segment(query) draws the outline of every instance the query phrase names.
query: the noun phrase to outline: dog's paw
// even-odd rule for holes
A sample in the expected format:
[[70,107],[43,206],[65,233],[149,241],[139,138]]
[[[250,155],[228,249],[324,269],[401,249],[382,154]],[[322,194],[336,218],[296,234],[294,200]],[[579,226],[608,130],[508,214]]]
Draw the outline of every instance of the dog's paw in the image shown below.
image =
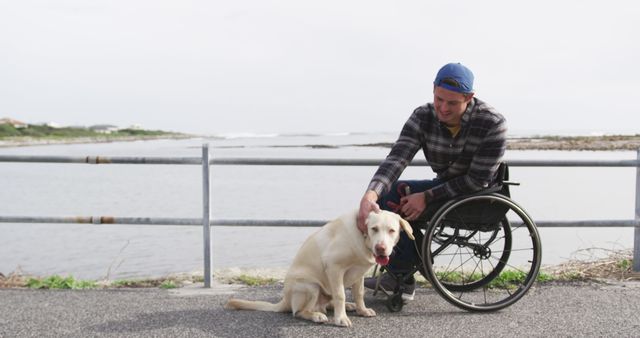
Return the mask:
[[345,315],[346,316],[334,317],[333,324],[337,326],[346,327],[351,327],[352,325],[352,324],[349,318]]
[[358,309],[356,310],[358,315],[365,317],[372,317],[376,316],[376,312],[373,309],[369,308],[365,308],[361,309]]
[[318,323],[324,323],[328,322],[328,318],[324,313],[318,312],[316,312],[312,314],[311,319],[313,322]]
[[357,309],[356,304],[351,302],[347,302],[346,304],[345,302],[345,310],[348,311],[356,311]]

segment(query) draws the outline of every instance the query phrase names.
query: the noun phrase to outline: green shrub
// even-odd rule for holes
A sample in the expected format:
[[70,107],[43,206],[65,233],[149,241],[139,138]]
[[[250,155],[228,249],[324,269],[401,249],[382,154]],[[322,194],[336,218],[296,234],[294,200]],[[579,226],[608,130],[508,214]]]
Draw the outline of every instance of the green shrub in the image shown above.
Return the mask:
[[0,138],[5,137],[10,137],[19,136],[20,134],[19,130],[9,124],[0,124]]

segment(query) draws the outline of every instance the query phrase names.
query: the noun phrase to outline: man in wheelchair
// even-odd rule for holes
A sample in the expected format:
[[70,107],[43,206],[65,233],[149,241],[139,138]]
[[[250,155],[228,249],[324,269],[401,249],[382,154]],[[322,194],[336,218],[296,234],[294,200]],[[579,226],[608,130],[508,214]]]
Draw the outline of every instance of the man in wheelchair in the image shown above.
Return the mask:
[[[435,78],[433,90],[434,102],[416,108],[404,125],[399,137],[386,158],[376,171],[360,203],[358,219],[358,226],[362,232],[366,232],[364,220],[370,211],[387,210],[396,212],[409,221],[416,221],[425,217],[427,207],[459,196],[473,193],[490,187],[496,183],[498,169],[506,147],[506,125],[504,117],[486,103],[474,97],[473,83],[474,77],[471,71],[460,63],[449,63],[441,68]],[[414,243],[403,233],[387,268],[391,273],[410,270],[419,260]],[[397,181],[401,174],[421,148],[430,166],[437,176],[431,180]],[[379,287],[387,291],[395,290],[399,280],[385,273],[379,283],[373,277],[365,279],[365,287],[372,289]],[[412,301],[415,291],[415,278],[403,279],[403,299]]]

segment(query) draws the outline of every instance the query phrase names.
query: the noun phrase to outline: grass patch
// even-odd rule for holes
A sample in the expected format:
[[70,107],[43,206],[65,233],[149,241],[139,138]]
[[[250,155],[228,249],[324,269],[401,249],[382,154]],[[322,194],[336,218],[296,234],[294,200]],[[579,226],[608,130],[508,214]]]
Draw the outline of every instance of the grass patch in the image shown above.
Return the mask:
[[267,277],[263,277],[251,276],[243,274],[239,276],[235,277],[232,278],[232,282],[235,282],[245,284],[249,286],[259,286],[272,285],[278,282],[278,280],[274,278]]
[[[526,275],[524,272],[517,270],[508,270],[501,273],[493,280],[489,284],[489,288],[512,288],[522,284],[525,281]],[[540,271],[536,277],[535,281],[539,283],[550,282],[555,278],[548,274]]]
[[0,288],[20,288],[43,289],[87,289],[110,288],[151,288],[158,287],[164,289],[169,289],[178,288],[187,283],[192,283],[199,277],[195,276],[173,276],[162,278],[139,279],[106,281],[80,280],[71,276],[65,277],[54,275],[46,277],[41,277],[25,276],[22,272],[18,270],[6,276],[0,273]]
[[[507,270],[502,272],[490,281],[486,286],[490,288],[498,288],[507,289],[514,288],[521,284],[525,281],[526,275],[524,272],[516,270]],[[481,280],[487,276],[486,274],[477,273],[469,274],[464,274],[457,272],[435,272],[439,280],[444,283],[457,284],[470,284]]]
[[[526,277],[524,272],[516,270],[507,270],[502,272],[487,285],[488,288],[494,288],[509,289],[514,288],[523,283]],[[483,278],[483,276],[479,273],[474,273],[470,275],[464,275],[457,272],[437,272],[436,274],[441,282],[455,284],[468,284]],[[561,280],[583,280],[581,279],[573,279],[569,276],[565,276],[562,278],[553,275],[541,270],[535,280],[536,283],[544,283]],[[431,287],[430,283],[423,279],[420,284],[426,287]]]
[[178,286],[175,281],[171,280],[165,280],[165,281],[161,283],[159,287],[162,289],[174,289],[178,287]]
[[536,282],[541,283],[550,282],[554,280],[554,277],[551,275],[547,273],[540,271],[536,279]]
[[632,265],[633,265],[632,259],[628,259],[624,258],[626,259],[622,259],[617,262],[616,263],[617,268],[621,271],[629,271],[632,269]]
[[516,285],[521,285],[525,281],[526,275],[525,273],[520,271],[514,270],[502,271],[496,278],[494,278],[489,284],[489,288],[498,288],[505,289],[516,288]]
[[95,281],[81,280],[77,280],[71,276],[66,277],[62,277],[58,275],[54,275],[44,278],[29,278],[26,283],[26,287],[36,289],[86,289],[97,288],[97,284]]
[[121,280],[117,280],[112,282],[107,285],[107,287],[124,288],[149,288],[158,287],[164,289],[171,289],[178,288],[182,286],[182,281],[176,280],[173,276],[168,278],[144,279]]
[[135,288],[152,287],[156,287],[160,284],[154,280],[115,280],[109,284],[109,286],[117,288]]

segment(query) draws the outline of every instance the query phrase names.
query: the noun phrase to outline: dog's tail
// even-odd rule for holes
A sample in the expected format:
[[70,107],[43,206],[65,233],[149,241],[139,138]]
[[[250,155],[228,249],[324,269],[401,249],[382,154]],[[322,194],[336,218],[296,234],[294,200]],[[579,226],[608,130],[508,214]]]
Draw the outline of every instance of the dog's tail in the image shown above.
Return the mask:
[[284,299],[277,303],[272,303],[261,301],[253,301],[237,299],[231,298],[226,304],[223,308],[230,310],[253,310],[260,311],[279,312],[283,312],[290,311],[290,309],[287,305]]

